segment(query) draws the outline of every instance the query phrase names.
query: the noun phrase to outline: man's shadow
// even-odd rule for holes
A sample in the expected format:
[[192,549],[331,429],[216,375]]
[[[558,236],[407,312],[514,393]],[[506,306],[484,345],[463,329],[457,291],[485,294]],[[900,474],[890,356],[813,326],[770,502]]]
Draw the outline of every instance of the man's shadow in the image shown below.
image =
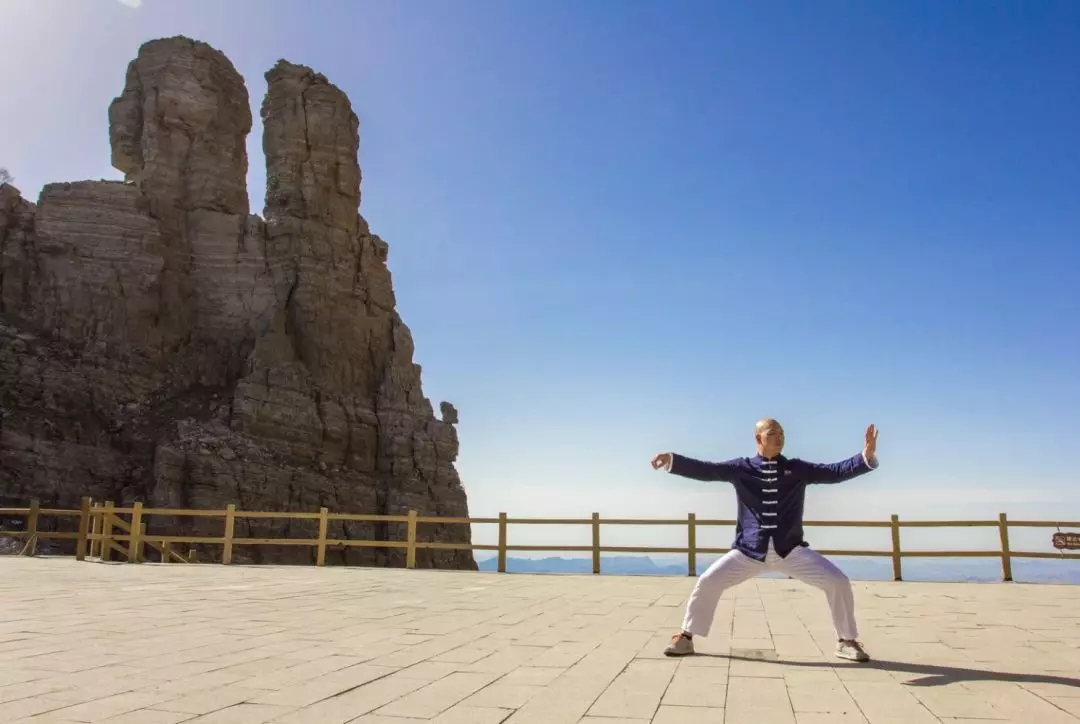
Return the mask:
[[848,668],[852,669],[867,668],[915,674],[922,674],[924,677],[903,683],[910,686],[927,687],[939,686],[968,681],[995,681],[1019,683],[1036,683],[1055,684],[1080,688],[1080,679],[1054,675],[1010,673],[975,669],[883,660],[874,660],[864,663],[839,663],[804,661],[789,661],[765,659],[738,655],[700,654],[696,656],[703,656],[798,667],[831,669],[836,668]]

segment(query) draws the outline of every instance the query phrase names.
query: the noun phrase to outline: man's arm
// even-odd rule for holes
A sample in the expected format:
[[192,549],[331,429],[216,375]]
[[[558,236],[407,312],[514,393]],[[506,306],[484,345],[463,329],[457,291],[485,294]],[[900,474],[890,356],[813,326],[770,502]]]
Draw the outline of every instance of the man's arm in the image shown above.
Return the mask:
[[834,463],[812,463],[801,460],[791,460],[789,464],[802,482],[813,484],[832,484],[844,482],[868,473],[877,468],[879,463],[875,455],[869,456],[865,453],[860,453],[845,460]]
[[683,477],[701,481],[734,482],[742,470],[742,459],[738,458],[720,462],[707,462],[673,453],[667,453],[657,456],[654,460],[654,467],[666,469],[669,473]]
[[866,429],[864,447],[862,453],[840,462],[829,464],[818,464],[797,460],[793,461],[795,469],[794,471],[803,482],[810,483],[833,484],[847,481],[876,469],[878,465],[876,446],[878,431],[873,424]]

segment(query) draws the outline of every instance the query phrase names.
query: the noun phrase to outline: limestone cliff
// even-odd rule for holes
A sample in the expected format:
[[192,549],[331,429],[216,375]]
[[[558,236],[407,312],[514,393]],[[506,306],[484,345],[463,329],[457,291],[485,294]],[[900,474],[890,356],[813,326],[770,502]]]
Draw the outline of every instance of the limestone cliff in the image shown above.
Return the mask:
[[[112,161],[127,181],[59,183],[46,186],[34,206],[9,185],[0,186],[0,497],[12,505],[37,497],[47,506],[76,506],[83,495],[128,505],[138,499],[157,507],[221,508],[231,501],[246,510],[312,511],[323,505],[335,512],[468,516],[466,496],[455,469],[457,411],[445,402],[439,420],[424,395],[410,332],[397,314],[385,244],[359,214],[358,120],[345,94],[313,70],[280,60],[266,75],[268,89],[261,108],[268,179],[263,220],[249,213],[246,140],[253,121],[245,83],[225,55],[205,44],[180,37],[148,41],[128,68],[125,87],[109,108]],[[237,521],[237,536],[309,537],[312,526],[261,519]],[[328,562],[401,566],[403,550],[351,548],[328,553]],[[306,562],[314,555],[308,548],[238,547],[235,560]],[[402,536],[402,524],[337,523],[330,536],[384,540]],[[476,568],[469,551],[420,551],[418,566]],[[220,522],[151,520],[151,531],[220,535]],[[420,525],[420,539],[468,543],[472,537],[467,525]]]

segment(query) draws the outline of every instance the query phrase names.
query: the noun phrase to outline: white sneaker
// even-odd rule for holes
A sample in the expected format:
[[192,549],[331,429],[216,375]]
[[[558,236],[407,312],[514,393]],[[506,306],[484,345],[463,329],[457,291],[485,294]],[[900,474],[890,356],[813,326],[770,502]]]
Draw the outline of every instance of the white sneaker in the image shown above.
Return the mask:
[[835,653],[837,657],[859,662],[866,662],[870,660],[869,656],[865,651],[860,643],[856,641],[848,641],[840,640]]
[[680,633],[673,636],[671,642],[664,650],[665,655],[670,656],[686,656],[694,653],[694,648],[692,640]]

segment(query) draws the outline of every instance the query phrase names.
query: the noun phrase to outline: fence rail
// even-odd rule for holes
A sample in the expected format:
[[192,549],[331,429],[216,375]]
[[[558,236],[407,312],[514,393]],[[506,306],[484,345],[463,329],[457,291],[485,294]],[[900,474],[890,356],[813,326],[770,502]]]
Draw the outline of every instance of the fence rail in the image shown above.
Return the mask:
[[[144,562],[145,545],[157,550],[163,562],[195,563],[196,551],[190,547],[186,556],[174,550],[173,546],[222,545],[221,563],[231,565],[235,546],[255,545],[308,546],[316,548],[316,565],[324,566],[327,547],[360,547],[405,549],[407,568],[415,568],[417,550],[468,550],[497,552],[498,572],[506,572],[507,552],[591,552],[593,574],[600,574],[602,553],[686,554],[689,576],[697,575],[697,554],[725,554],[729,548],[699,547],[696,542],[699,527],[735,526],[736,520],[698,519],[692,512],[686,518],[668,519],[601,518],[597,512],[589,518],[520,518],[501,513],[496,517],[442,517],[422,516],[412,509],[405,515],[330,513],[326,507],[314,512],[241,511],[231,503],[224,510],[148,508],[138,501],[130,507],[115,507],[112,502],[96,503],[84,496],[79,510],[42,508],[36,499],[26,508],[0,508],[0,517],[25,517],[24,531],[0,531],[0,537],[15,537],[27,541],[21,553],[33,555],[38,540],[75,540],[75,559],[82,561],[88,557],[109,560],[114,552],[130,562]],[[805,527],[889,528],[891,535],[891,550],[821,549],[826,556],[891,557],[894,581],[901,581],[903,558],[1000,558],[1003,581],[1012,581],[1012,559],[1080,559],[1080,553],[1011,550],[1008,535],[1011,528],[1080,528],[1080,521],[1011,520],[1003,513],[993,520],[906,521],[893,514],[889,521],[804,521]],[[902,550],[900,533],[903,528],[977,528],[998,528],[1000,548],[993,550]],[[601,543],[601,525],[684,526],[688,545],[674,547],[606,546]],[[515,545],[508,542],[507,528],[511,525],[590,525],[592,537],[591,545]],[[318,520],[317,538],[258,538],[234,536],[237,519]],[[417,527],[426,524],[490,524],[498,526],[498,544],[451,543],[420,540]],[[147,535],[144,516],[220,518],[224,522],[224,536],[173,536]],[[406,525],[405,540],[329,539],[327,526],[331,521],[401,523]],[[40,530],[42,517],[77,518],[76,532],[51,532]]]

